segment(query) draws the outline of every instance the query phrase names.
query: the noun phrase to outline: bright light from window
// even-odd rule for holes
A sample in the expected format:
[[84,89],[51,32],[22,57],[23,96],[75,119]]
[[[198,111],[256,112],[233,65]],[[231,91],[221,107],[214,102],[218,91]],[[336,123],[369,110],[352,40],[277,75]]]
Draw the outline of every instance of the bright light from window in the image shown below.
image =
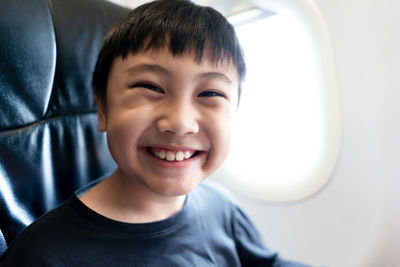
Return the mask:
[[[320,54],[316,53],[315,45],[304,25],[294,17],[287,14],[276,14],[276,15],[237,26],[236,31],[245,52],[248,70],[246,80],[244,84],[239,108],[235,120],[233,146],[231,154],[222,170],[228,178],[227,185],[232,184],[256,198],[271,201],[288,201],[303,198],[309,195],[310,190],[302,190],[310,183],[310,179],[317,174],[321,166],[326,151],[327,133],[327,118],[324,95],[325,88],[321,85],[321,77],[322,73],[318,66]],[[323,182],[311,181],[314,187],[316,183],[320,184],[319,189],[326,181],[328,177],[321,177]]]
[[323,144],[323,124],[321,104],[321,90],[316,82],[318,78],[318,73],[315,66],[315,54],[303,28],[289,18],[279,14],[237,28],[237,33],[242,42],[245,52],[248,69],[247,81],[243,87],[243,96],[238,114],[238,126],[235,130],[238,138],[236,154],[242,159],[244,155],[251,156],[249,162],[253,175],[248,181],[255,186],[259,185],[266,186],[270,185],[276,187],[299,183],[309,175],[321,156],[319,153]]

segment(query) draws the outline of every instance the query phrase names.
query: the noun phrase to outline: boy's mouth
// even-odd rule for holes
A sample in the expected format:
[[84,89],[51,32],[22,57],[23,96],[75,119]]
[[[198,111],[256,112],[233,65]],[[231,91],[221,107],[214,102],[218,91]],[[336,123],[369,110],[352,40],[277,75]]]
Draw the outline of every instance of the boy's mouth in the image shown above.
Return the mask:
[[170,150],[162,148],[152,147],[146,147],[147,152],[153,156],[159,159],[171,162],[178,161],[183,161],[192,158],[196,156],[201,152],[199,151],[198,151],[190,149],[184,149]]

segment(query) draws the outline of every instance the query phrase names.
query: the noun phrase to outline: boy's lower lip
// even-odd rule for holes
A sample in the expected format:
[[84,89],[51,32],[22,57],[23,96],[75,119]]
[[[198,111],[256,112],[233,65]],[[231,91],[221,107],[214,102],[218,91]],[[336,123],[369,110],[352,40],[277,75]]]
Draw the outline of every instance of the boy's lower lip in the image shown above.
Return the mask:
[[160,159],[149,153],[146,147],[143,147],[142,150],[145,154],[148,157],[156,164],[161,167],[166,168],[186,168],[188,167],[195,162],[198,158],[200,156],[206,152],[200,151],[198,151],[196,155],[194,157],[180,161],[169,161]]

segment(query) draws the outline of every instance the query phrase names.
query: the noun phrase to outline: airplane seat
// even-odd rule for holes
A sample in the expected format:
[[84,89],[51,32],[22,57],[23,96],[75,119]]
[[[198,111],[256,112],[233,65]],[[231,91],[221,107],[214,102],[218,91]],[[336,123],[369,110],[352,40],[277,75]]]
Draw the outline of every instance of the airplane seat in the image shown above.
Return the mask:
[[0,0],[0,187],[0,256],[20,232],[35,219],[67,199],[74,191],[90,181],[114,169],[115,165],[108,151],[104,134],[97,131],[96,107],[94,102],[91,81],[92,74],[103,37],[109,27],[127,15],[129,10],[102,0]]

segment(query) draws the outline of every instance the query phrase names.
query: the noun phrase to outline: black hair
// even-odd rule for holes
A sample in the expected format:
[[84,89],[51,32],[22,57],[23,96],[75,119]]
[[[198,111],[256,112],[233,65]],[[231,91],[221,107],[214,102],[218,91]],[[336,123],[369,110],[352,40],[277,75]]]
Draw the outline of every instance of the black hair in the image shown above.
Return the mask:
[[[243,79],[246,69],[242,50],[233,27],[222,14],[210,7],[197,5],[187,0],[161,0],[144,4],[131,11],[125,20],[114,26],[105,36],[93,74],[93,84],[95,93],[103,103],[106,103],[106,90],[109,72],[114,59],[120,56],[125,59],[129,54],[134,54],[151,49],[157,49],[168,48],[172,55],[175,56],[194,51],[196,59],[199,63],[206,57],[212,64],[216,65],[226,60],[233,63],[237,69],[240,83]],[[239,85],[239,97],[241,89]]]

